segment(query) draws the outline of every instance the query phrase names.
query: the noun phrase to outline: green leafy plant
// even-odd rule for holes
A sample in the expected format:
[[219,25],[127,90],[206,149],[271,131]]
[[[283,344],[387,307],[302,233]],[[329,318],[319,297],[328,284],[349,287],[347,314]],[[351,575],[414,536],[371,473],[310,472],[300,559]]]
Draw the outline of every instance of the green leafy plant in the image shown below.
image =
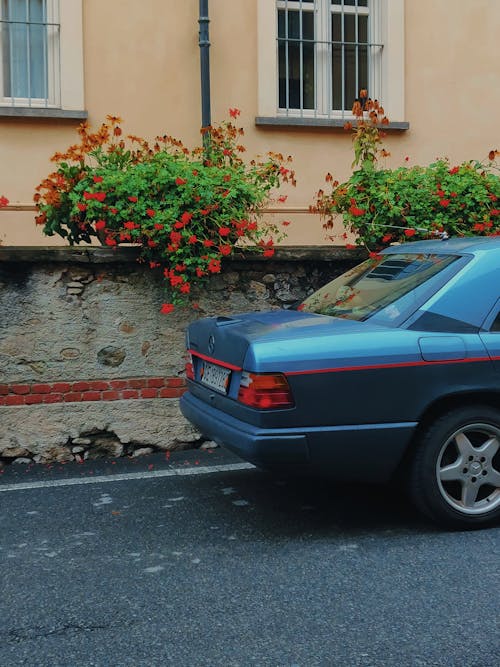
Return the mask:
[[243,248],[261,251],[267,258],[274,254],[274,243],[285,235],[282,227],[262,220],[262,210],[283,182],[295,183],[294,173],[288,165],[292,158],[270,152],[263,160],[253,160],[248,164],[241,158],[246,149],[240,142],[244,131],[232,122],[241,113],[236,109],[230,109],[230,120],[204,130],[203,145],[192,150],[185,148],[181,142],[167,135],[156,138],[153,144],[133,135],[123,138],[120,118],[110,115],[95,133],[85,123],[79,127],[80,143],[72,146],[64,153],[56,153],[52,158],[58,168],[37,187],[35,199],[39,213],[36,220],[47,235],[59,234],[71,244],[91,241],[95,236],[108,246],[115,247],[121,243],[134,243],[141,245],[141,258],[153,269],[162,270],[170,290],[171,302],[163,304],[162,312],[168,313],[188,300],[192,288],[220,271],[222,260]]
[[364,246],[370,251],[375,252],[391,243],[442,236],[500,235],[500,180],[495,159],[500,153],[491,150],[485,163],[471,160],[452,166],[445,157],[427,166],[404,166],[394,169],[386,169],[379,166],[379,158],[389,156],[388,151],[381,147],[385,136],[384,127],[389,122],[380,103],[369,99],[365,91],[361,91],[359,100],[354,103],[353,112],[357,119],[355,127],[348,123],[346,129],[353,130],[354,170],[347,182],[339,183],[328,173],[326,180],[331,189],[328,193],[320,189],[311,210],[323,217],[325,230],[332,231],[335,216],[342,215],[344,227],[357,235],[356,244]]

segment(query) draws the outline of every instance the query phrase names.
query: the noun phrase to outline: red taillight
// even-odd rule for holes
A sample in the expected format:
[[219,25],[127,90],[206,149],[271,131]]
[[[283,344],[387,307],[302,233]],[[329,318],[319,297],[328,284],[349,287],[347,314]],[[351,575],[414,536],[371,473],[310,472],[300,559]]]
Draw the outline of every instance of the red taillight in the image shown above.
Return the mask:
[[256,408],[263,409],[280,409],[293,407],[294,403],[290,388],[285,376],[281,374],[260,374],[244,372],[243,371],[238,396],[238,400],[246,405]]
[[193,362],[191,354],[187,353],[186,356],[185,371],[187,379],[191,380],[195,380],[195,375]]

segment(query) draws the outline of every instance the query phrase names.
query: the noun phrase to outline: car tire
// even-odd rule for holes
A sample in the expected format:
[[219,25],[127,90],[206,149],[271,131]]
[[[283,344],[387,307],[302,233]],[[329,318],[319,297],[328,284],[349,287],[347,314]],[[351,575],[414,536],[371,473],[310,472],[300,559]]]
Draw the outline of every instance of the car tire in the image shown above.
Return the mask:
[[427,427],[420,435],[410,471],[409,488],[412,499],[417,508],[437,523],[453,529],[472,529],[485,527],[496,523],[500,517],[500,410],[485,406],[478,405],[454,409],[438,418]]

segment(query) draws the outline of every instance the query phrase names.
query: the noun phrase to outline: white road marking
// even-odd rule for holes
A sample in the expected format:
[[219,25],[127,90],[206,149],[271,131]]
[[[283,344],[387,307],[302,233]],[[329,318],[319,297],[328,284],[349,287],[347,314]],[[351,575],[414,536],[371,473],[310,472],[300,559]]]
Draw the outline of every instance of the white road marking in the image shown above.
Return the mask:
[[50,487],[58,487],[91,484],[98,484],[131,480],[140,479],[200,475],[211,474],[219,472],[227,472],[251,469],[256,467],[249,463],[241,462],[243,463],[197,467],[170,469],[142,472],[127,473],[80,478],[71,478],[59,480],[42,481],[13,484],[0,484],[0,492],[14,491],[36,489]]

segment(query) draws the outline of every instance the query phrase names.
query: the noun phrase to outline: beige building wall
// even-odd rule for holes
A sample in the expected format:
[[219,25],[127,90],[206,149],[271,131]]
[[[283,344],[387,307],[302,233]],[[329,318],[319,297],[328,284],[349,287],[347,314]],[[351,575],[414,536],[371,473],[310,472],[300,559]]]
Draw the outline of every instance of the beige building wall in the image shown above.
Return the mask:
[[[448,156],[453,163],[467,159],[484,159],[491,148],[500,148],[500,131],[496,112],[500,105],[499,66],[500,2],[494,0],[404,0],[404,117],[411,129],[389,134],[386,145],[392,154],[386,166],[398,166],[408,156],[410,164],[426,164],[440,156]],[[83,0],[84,97],[91,125],[98,125],[108,113],[123,116],[125,132],[151,137],[168,132],[191,145],[197,142],[201,115],[198,34],[198,2],[194,0]],[[255,127],[255,117],[259,115],[258,64],[258,0],[210,0],[212,115],[213,123],[226,118],[229,107],[239,107],[249,156],[271,150],[293,155],[298,185],[286,193],[290,196],[275,218],[292,220],[287,244],[321,244],[326,242],[320,220],[306,212],[317,190],[324,185],[324,175],[329,171],[341,180],[348,177],[352,160],[350,137],[339,129]],[[49,119],[0,118],[0,193],[8,197],[12,206],[0,211],[0,239],[4,245],[58,244],[58,239],[43,237],[34,224],[34,212],[29,210],[36,184],[51,170],[50,154],[75,142],[77,121]]]

